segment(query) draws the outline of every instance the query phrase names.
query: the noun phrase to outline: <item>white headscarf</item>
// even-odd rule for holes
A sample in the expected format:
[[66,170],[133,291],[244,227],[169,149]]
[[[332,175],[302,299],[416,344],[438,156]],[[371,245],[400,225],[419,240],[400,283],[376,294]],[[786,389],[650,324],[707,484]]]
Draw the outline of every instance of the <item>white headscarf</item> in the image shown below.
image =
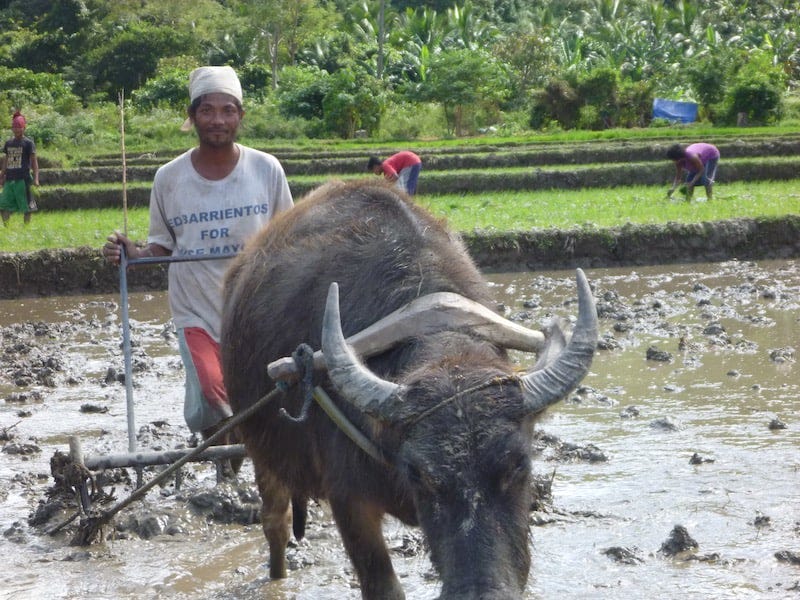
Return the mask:
[[[224,93],[233,96],[241,103],[243,98],[241,83],[234,69],[229,66],[205,66],[194,69],[189,75],[189,87],[190,101],[192,102],[199,97],[211,93]],[[192,124],[190,119],[186,119],[181,128],[184,132],[191,130]]]

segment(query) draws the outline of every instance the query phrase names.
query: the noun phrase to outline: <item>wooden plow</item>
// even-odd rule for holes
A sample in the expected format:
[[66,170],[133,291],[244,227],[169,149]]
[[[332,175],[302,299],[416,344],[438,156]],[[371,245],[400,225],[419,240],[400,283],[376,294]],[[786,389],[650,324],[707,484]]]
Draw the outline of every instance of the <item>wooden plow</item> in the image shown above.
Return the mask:
[[[170,477],[175,476],[176,487],[180,487],[180,469],[188,462],[218,461],[246,457],[244,445],[214,445],[229,431],[255,411],[245,411],[226,421],[215,433],[195,448],[170,450],[158,452],[142,452],[137,450],[133,385],[132,353],[127,274],[128,266],[231,258],[232,254],[207,257],[149,257],[129,260],[123,248],[119,264],[120,280],[120,298],[122,329],[128,444],[128,452],[108,455],[84,455],[80,439],[74,435],[69,438],[69,455],[58,453],[51,460],[51,470],[56,481],[64,488],[74,492],[78,500],[78,511],[66,520],[47,532],[53,535],[80,516],[79,530],[72,541],[72,545],[86,545],[98,540],[103,526],[118,512]],[[102,492],[97,485],[97,475],[105,469],[133,467],[137,475],[135,491],[126,499],[105,510],[93,506],[93,501],[100,500],[106,502],[114,498]],[[143,467],[160,465],[171,465],[147,483],[143,485]],[[256,410],[264,404],[260,402],[250,408]],[[219,467],[216,478],[222,479]]]
[[[71,544],[86,545],[100,538],[101,529],[118,512],[173,475],[179,480],[180,468],[189,462],[214,461],[247,456],[243,445],[214,445],[228,431],[260,410],[277,395],[306,375],[306,385],[310,386],[310,370],[325,369],[325,361],[321,351],[314,351],[301,343],[293,357],[284,357],[265,366],[268,374],[276,383],[275,389],[244,410],[224,422],[218,430],[194,449],[157,452],[139,452],[136,447],[127,272],[128,266],[232,258],[228,255],[208,257],[151,257],[129,260],[123,250],[120,262],[120,283],[128,438],[128,452],[104,456],[84,456],[78,437],[70,437],[70,454],[59,467],[59,475],[53,474],[68,489],[72,490],[80,501],[77,513],[50,531],[53,535],[80,515],[79,530]],[[364,358],[379,354],[406,339],[447,329],[468,329],[473,333],[505,348],[530,352],[541,352],[545,345],[545,335],[510,322],[486,307],[454,293],[440,292],[418,298],[346,340],[356,354]],[[100,510],[92,505],[92,498],[114,499],[97,492],[95,474],[109,468],[133,467],[137,473],[136,491],[107,510]],[[358,445],[363,446],[356,431],[345,422],[332,401],[320,387],[307,392],[321,407]],[[142,468],[157,465],[171,465],[146,483],[142,484]]]

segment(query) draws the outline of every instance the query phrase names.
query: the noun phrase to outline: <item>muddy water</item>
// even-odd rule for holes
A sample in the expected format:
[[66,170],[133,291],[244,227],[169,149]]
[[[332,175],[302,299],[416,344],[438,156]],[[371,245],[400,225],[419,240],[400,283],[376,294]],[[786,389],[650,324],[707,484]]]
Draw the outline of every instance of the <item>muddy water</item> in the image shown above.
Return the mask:
[[[532,513],[532,567],[526,598],[752,598],[798,596],[799,567],[775,557],[800,555],[800,373],[800,264],[791,260],[589,271],[601,316],[602,349],[581,389],[547,415],[539,429],[589,452],[566,461],[553,444],[545,445],[534,466],[538,474],[553,474],[552,501],[547,511]],[[145,504],[151,517],[170,524],[148,540],[121,528],[103,544],[82,548],[68,546],[69,536],[42,534],[70,513],[55,516],[45,527],[31,527],[27,521],[50,485],[49,459],[57,449],[65,452],[68,435],[80,435],[87,454],[127,451],[125,388],[108,370],[123,371],[117,298],[66,297],[0,302],[0,433],[6,432],[0,462],[0,550],[6,562],[0,580],[0,598],[216,598],[335,599],[360,597],[354,578],[324,505],[312,507],[308,539],[291,549],[292,573],[286,581],[270,582],[266,574],[266,548],[258,525],[227,524],[186,506],[172,484],[151,492]],[[134,345],[135,421],[141,447],[163,449],[187,444],[190,436],[182,421],[182,372],[163,294],[134,294],[130,302]],[[494,289],[511,317],[537,329],[552,316],[576,313],[571,272],[492,274]],[[389,520],[385,532],[409,598],[436,598],[437,584],[416,532]],[[698,547],[675,558],[659,551],[676,525],[684,526]],[[188,467],[183,489],[213,489],[214,469],[202,464]],[[15,357],[22,351],[29,363],[50,364],[16,385],[26,374]],[[130,490],[120,482],[115,495],[125,497]],[[252,475],[246,463],[243,488]]]

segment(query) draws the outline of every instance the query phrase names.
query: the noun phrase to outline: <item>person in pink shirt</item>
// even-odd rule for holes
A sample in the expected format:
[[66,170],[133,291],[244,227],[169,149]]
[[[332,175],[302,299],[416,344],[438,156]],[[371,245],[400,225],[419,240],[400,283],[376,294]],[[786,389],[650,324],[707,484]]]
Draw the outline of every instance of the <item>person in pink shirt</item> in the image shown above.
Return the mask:
[[415,195],[420,171],[422,166],[422,162],[419,156],[410,151],[401,151],[382,161],[376,156],[371,156],[368,161],[367,170],[372,172],[377,175],[383,174],[387,180],[397,182],[397,187],[405,191],[411,196]]
[[680,183],[682,173],[686,172],[685,182],[686,186],[686,198],[691,200],[694,187],[699,184],[705,187],[708,201],[712,199],[712,190],[720,154],[719,150],[713,144],[703,143],[695,143],[686,147],[676,144],[669,147],[666,154],[667,158],[674,161],[676,169],[675,177],[672,186],[667,194],[669,198]]

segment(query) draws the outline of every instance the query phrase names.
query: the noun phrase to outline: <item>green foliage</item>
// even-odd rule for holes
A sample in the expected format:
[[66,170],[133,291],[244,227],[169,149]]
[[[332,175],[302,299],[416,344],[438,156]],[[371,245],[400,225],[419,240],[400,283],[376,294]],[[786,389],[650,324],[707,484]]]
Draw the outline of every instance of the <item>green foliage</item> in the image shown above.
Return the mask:
[[511,31],[496,40],[493,49],[493,54],[504,64],[509,65],[509,76],[512,93],[512,101],[517,105],[523,104],[530,90],[545,84],[547,80],[556,74],[556,54],[549,39],[534,31],[521,32]]
[[115,100],[122,89],[128,95],[143,85],[147,79],[155,74],[160,57],[184,51],[189,44],[189,34],[178,32],[168,26],[156,27],[141,23],[132,24],[111,36],[109,40],[89,54],[87,64],[93,74],[95,88],[104,92],[109,100]]
[[298,66],[283,68],[280,76],[281,84],[277,91],[278,104],[284,115],[309,119],[323,119],[323,100],[330,90],[332,84],[330,74],[315,66]]
[[793,120],[800,121],[800,95],[796,92],[794,93],[788,94],[784,100],[784,118]]
[[603,118],[598,108],[589,104],[587,104],[580,107],[576,126],[581,129],[598,130],[603,129]]
[[378,129],[385,104],[385,95],[381,82],[367,73],[360,73],[353,69],[339,69],[331,78],[331,85],[323,100],[323,118],[327,131],[346,139],[353,138],[357,129],[365,129],[369,135]]
[[184,109],[189,105],[188,84],[189,69],[173,68],[167,70],[162,70],[138,89],[134,90],[131,96],[134,105],[141,110],[151,109],[159,106],[170,107],[177,109]]
[[46,73],[36,73],[24,68],[9,68],[0,66],[0,98],[19,108],[26,108],[31,105],[46,105],[65,113],[71,112],[77,108],[78,104],[77,98],[72,94],[68,86],[59,75]]
[[[88,33],[91,29],[91,14],[82,0],[62,0],[58,2],[42,3],[30,30],[30,35],[18,38],[21,43],[14,45],[12,52],[14,65],[23,65],[30,70],[57,73],[63,70],[85,47]],[[28,5],[25,12],[36,11],[36,7]]]
[[237,69],[245,98],[257,101],[263,101],[270,94],[272,77],[269,65],[263,63],[253,62],[248,62]]
[[598,68],[585,73],[580,73],[575,87],[583,105],[580,110],[578,124],[580,128],[599,130],[613,126],[618,106],[617,98],[618,78],[617,72],[610,68]]
[[248,105],[245,117],[240,128],[240,137],[244,143],[252,139],[251,145],[258,145],[259,140],[283,139],[288,140],[296,140],[308,137],[312,135],[318,135],[319,129],[319,121],[312,119],[308,120],[296,117],[288,117],[280,111],[277,105],[272,102],[264,102],[251,105]]
[[654,90],[655,82],[650,80],[635,81],[623,80],[616,95],[618,103],[615,122],[617,127],[645,127],[649,125],[652,118],[652,108],[655,95]]
[[418,102],[413,103],[400,100],[395,100],[387,105],[384,115],[382,119],[378,136],[390,140],[413,140],[423,137],[445,137],[447,130],[440,107],[434,104]]
[[[343,130],[331,122],[345,115],[338,101],[336,117],[323,118],[323,101],[330,83],[326,75],[318,86],[288,80],[288,91],[280,91],[284,69],[314,67],[329,74],[352,69],[380,78],[387,93],[404,94],[406,103],[438,103],[443,109],[450,132],[469,133],[500,121],[500,111],[528,110],[532,127],[596,128],[620,125],[643,126],[649,122],[648,98],[655,93],[666,98],[698,100],[704,120],[733,123],[738,113],[745,113],[751,123],[773,122],[783,114],[783,95],[800,85],[800,55],[796,38],[800,17],[796,2],[685,1],[571,0],[525,3],[520,0],[463,0],[431,3],[400,1],[385,4],[382,39],[378,2],[343,0],[174,0],[163,2],[132,0],[0,0],[0,66],[60,76],[35,91],[36,85],[0,87],[0,106],[16,103],[67,112],[77,106],[75,98],[60,95],[66,83],[85,106],[115,100],[122,89],[142,109],[158,106],[182,107],[185,86],[170,69],[212,64],[231,64],[239,72],[248,100],[261,103],[279,91],[283,113],[307,120],[304,129],[317,135]],[[493,67],[485,71],[464,56],[453,58],[459,52],[483,54],[482,62]],[[374,132],[382,128],[358,125]]]
[[22,65],[29,69],[39,72],[58,72],[66,66],[66,59],[73,53],[73,48],[68,37],[59,31],[33,35],[25,44],[14,49],[13,56],[13,64]]
[[725,114],[729,123],[735,123],[739,114],[744,113],[749,124],[765,124],[777,122],[782,114],[782,93],[784,86],[785,75],[781,67],[773,65],[769,55],[763,52],[757,52],[749,56],[747,62],[743,64],[736,74],[732,83],[726,91],[725,103],[726,107]]
[[726,83],[734,60],[732,54],[728,52],[713,52],[697,58],[687,64],[686,75],[691,86],[694,96],[700,105],[701,110],[709,111],[715,105],[722,101],[725,95]]
[[[126,146],[139,145],[145,144],[149,148],[169,147],[175,143],[177,137],[182,145],[188,145],[194,142],[194,133],[180,132],[180,128],[186,117],[186,106],[188,102],[188,94],[181,108],[174,108],[163,104],[145,109],[126,110],[125,117]],[[107,116],[113,120],[108,125],[119,131],[119,113]]]
[[464,135],[468,129],[475,129],[480,123],[467,123],[467,113],[469,109],[496,107],[506,99],[508,91],[508,77],[504,66],[485,50],[455,49],[442,51],[432,59],[427,79],[419,84],[418,93],[419,99],[438,103],[442,105],[449,130],[457,136]]
[[654,83],[649,81],[633,81],[629,79],[620,79],[616,71],[609,68],[599,68],[582,72],[571,73],[568,79],[553,78],[534,98],[530,121],[532,127],[541,128],[554,121],[566,129],[576,128],[597,130],[620,126],[625,127],[642,127],[649,123],[652,111]]
[[574,128],[578,121],[581,104],[581,99],[575,89],[565,79],[553,78],[546,85],[542,91],[535,94],[531,115],[531,126],[537,129],[543,127],[550,121],[555,121],[565,128],[570,129]]

